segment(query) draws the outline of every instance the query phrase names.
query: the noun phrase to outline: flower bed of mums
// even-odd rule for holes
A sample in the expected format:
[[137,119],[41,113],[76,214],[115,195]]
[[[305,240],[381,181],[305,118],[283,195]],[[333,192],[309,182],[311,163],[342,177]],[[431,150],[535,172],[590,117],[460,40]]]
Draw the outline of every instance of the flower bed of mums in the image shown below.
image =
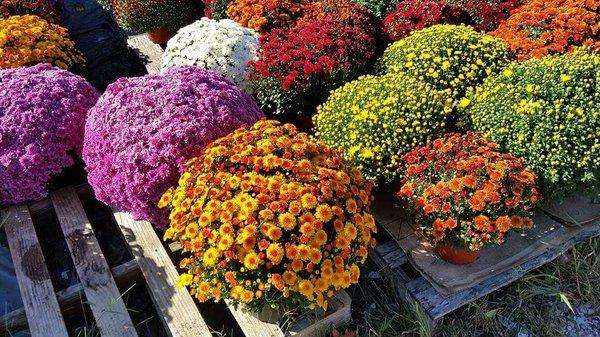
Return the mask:
[[284,309],[327,307],[327,300],[335,290],[345,288],[357,282],[360,274],[359,266],[367,257],[369,247],[375,243],[371,233],[376,231],[375,222],[369,211],[371,199],[371,186],[358,170],[348,167],[336,153],[307,134],[296,131],[294,125],[262,120],[248,128],[241,128],[208,146],[202,155],[189,161],[177,187],[170,190],[162,197],[159,205],[170,209],[170,224],[164,238],[180,242],[185,253],[180,265],[185,271],[180,278],[180,284],[190,287],[191,294],[201,301],[227,299],[244,304],[250,311],[259,312],[265,307]]
[[231,82],[217,73],[191,66],[172,67],[161,74],[130,78],[123,78],[110,85],[89,114],[86,125],[83,155],[87,168],[89,181],[98,199],[108,204],[132,213],[136,219],[150,220],[160,228],[167,224],[167,212],[156,207],[161,195],[176,182],[187,159],[199,155],[206,145],[245,124],[251,124],[264,116],[250,96],[242,91]]

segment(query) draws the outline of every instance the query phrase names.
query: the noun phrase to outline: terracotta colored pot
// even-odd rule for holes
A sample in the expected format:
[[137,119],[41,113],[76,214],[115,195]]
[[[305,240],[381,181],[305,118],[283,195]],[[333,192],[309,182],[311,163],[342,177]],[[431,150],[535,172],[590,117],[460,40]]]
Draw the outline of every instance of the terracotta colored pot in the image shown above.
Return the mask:
[[458,248],[454,246],[446,244],[436,246],[436,250],[439,256],[444,260],[451,263],[459,265],[464,265],[469,264],[473,262],[479,258],[481,254],[481,250],[471,251],[465,248]]
[[156,29],[147,33],[147,35],[150,41],[156,44],[162,45],[166,45],[167,41],[175,35],[165,27],[160,27]]

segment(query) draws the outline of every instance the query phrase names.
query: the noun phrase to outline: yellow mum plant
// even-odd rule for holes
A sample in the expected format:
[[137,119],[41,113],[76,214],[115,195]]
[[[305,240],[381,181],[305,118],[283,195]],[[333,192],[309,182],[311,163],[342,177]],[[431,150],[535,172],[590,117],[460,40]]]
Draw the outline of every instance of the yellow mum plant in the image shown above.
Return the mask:
[[74,42],[69,39],[66,29],[60,26],[48,23],[47,21],[37,16],[31,15],[25,15],[21,16],[12,16],[6,19],[0,19],[0,69],[13,68],[32,65],[39,63],[50,63],[63,69],[67,69],[84,62],[83,57],[75,48]]
[[445,92],[455,105],[459,104],[467,91],[482,83],[485,78],[492,74],[498,73],[508,62],[509,52],[500,39],[475,31],[472,27],[460,25],[436,25],[413,32],[409,37],[395,42],[386,49],[378,64],[380,72],[390,72],[401,71],[412,77],[430,84],[438,90]]
[[396,177],[399,156],[417,146],[423,145],[429,141],[438,137],[444,132],[447,116],[451,109],[447,102],[446,96],[426,83],[418,81],[402,73],[379,76],[365,76],[347,84],[332,92],[327,102],[320,106],[314,119],[317,138],[341,152],[344,159],[350,164],[361,170],[365,177],[373,181],[391,181]]
[[165,192],[158,206],[170,208],[170,227],[165,231],[164,239],[177,241],[183,246],[184,256],[179,266],[185,270],[179,280],[180,286],[189,286],[191,294],[200,301],[229,299],[236,303],[243,303],[251,311],[258,312],[265,308],[327,308],[328,300],[336,290],[345,288],[358,281],[360,264],[366,260],[369,246],[375,244],[372,234],[376,229],[374,218],[369,212],[371,197],[371,184],[364,179],[359,171],[348,167],[336,153],[307,134],[298,132],[293,125],[261,120],[249,128],[241,128],[208,146],[201,157],[190,159],[177,187]]

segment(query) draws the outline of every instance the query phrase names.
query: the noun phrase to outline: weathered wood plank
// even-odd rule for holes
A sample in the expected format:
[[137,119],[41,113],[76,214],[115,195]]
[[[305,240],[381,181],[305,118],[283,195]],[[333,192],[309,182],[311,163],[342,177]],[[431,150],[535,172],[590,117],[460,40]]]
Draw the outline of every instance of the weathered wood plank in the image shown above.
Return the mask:
[[161,62],[163,51],[160,46],[153,43],[149,40],[146,34],[139,34],[141,35],[130,36],[128,39],[128,45],[135,50],[146,65],[147,70],[149,74],[155,74],[161,72]]
[[136,259],[145,278],[153,301],[163,321],[165,328],[172,336],[183,337],[211,337],[210,330],[204,321],[196,305],[186,289],[176,287],[178,273],[170,258],[150,223],[146,221],[136,221],[127,213],[115,211],[114,216],[133,254]]
[[8,212],[5,227],[8,242],[17,277],[31,336],[69,336],[64,322],[41,248],[38,241],[29,210],[26,205],[18,205],[10,208]]
[[230,302],[227,302],[228,307],[246,337],[284,337],[285,335],[279,326],[280,325],[263,322],[257,318],[248,313],[242,311],[241,308],[236,309]]
[[[144,282],[139,266],[135,260],[130,261],[122,264],[111,269],[112,274],[119,288],[124,291],[128,289],[135,284]],[[84,290],[82,285],[79,283],[56,293],[58,302],[64,317],[69,317],[70,311],[80,313],[82,309],[81,303],[84,296]],[[10,335],[10,331],[17,331],[27,327],[27,321],[24,307],[8,313],[0,318],[0,336]]]
[[351,319],[351,297],[344,291],[342,290],[335,293],[333,298],[330,301],[330,309],[326,312],[319,309],[298,318],[288,324],[283,328],[277,324],[263,322],[252,315],[245,312],[240,308],[236,309],[232,304],[227,303],[230,310],[246,337],[282,337],[286,336],[303,337],[308,337],[319,336],[330,331],[335,327],[348,323]]
[[102,336],[131,337],[137,336],[134,324],[132,322],[117,286],[110,272],[110,268],[99,245],[91,225],[73,187],[67,187],[50,194],[62,230],[87,300],[95,319],[97,327]]

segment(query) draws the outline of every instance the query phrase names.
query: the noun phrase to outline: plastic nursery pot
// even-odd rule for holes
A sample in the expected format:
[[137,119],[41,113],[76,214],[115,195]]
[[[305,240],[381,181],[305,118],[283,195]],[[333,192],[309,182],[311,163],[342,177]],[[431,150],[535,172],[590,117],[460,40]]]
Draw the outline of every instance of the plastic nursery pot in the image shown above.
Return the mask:
[[479,258],[481,254],[481,250],[473,251],[469,250],[466,248],[459,248],[452,245],[446,244],[441,244],[436,246],[436,250],[439,256],[444,260],[453,264],[462,265],[470,264]]
[[175,35],[165,27],[160,27],[156,29],[147,33],[147,35],[150,41],[161,46],[166,44],[170,38],[171,38]]

